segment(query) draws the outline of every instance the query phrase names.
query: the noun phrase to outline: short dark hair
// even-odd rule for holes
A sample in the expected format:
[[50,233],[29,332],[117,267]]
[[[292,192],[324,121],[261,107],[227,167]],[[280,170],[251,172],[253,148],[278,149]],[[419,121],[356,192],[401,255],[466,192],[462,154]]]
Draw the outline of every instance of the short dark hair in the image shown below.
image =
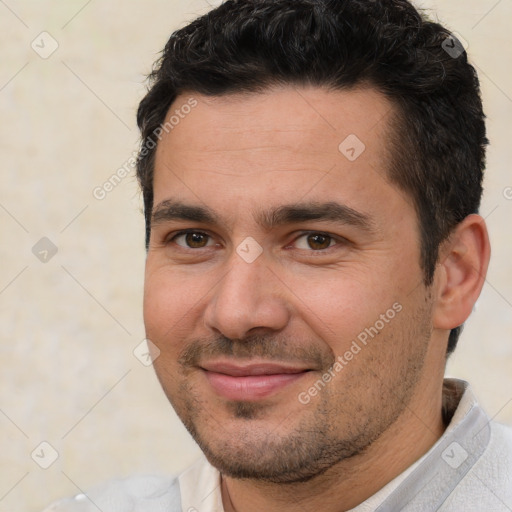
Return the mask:
[[[139,105],[136,119],[143,139],[137,165],[137,173],[144,199],[147,245],[150,238],[155,151],[155,132],[164,122],[168,111],[178,94],[189,91],[211,96],[242,92],[258,92],[275,85],[312,85],[338,90],[364,85],[372,86],[389,98],[397,110],[391,138],[392,155],[387,177],[411,197],[418,216],[422,265],[425,285],[431,285],[439,254],[439,246],[465,217],[479,210],[487,140],[477,75],[459,41],[444,26],[429,20],[405,0],[229,0],[172,34],[150,76],[150,89]],[[452,330],[449,338],[447,356],[455,349],[462,325]]]

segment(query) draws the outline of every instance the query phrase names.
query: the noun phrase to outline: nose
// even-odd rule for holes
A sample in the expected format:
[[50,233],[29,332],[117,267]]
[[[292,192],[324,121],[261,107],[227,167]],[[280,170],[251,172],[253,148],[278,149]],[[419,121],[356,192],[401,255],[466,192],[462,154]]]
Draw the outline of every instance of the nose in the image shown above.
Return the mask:
[[227,270],[223,277],[213,290],[204,314],[204,320],[207,328],[217,332],[231,339],[241,339],[260,331],[279,331],[285,327],[289,320],[290,315],[286,303],[286,286],[269,268],[263,255],[251,263],[246,262],[237,253],[233,253]]

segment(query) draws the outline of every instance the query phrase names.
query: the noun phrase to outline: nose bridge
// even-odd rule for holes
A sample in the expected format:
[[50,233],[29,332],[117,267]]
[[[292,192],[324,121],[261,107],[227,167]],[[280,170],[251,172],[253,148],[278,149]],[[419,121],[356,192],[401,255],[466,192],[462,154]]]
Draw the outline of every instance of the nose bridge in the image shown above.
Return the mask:
[[250,258],[244,257],[255,249],[249,241],[239,245],[237,252],[233,252],[229,261],[229,268],[215,288],[207,306],[205,314],[205,322],[210,329],[214,329],[220,332],[225,336],[234,339],[243,339],[252,328],[264,328],[272,330],[281,330],[288,321],[288,313],[283,294],[279,292],[281,284],[277,281],[268,267],[264,256],[260,255],[253,259],[254,251]]

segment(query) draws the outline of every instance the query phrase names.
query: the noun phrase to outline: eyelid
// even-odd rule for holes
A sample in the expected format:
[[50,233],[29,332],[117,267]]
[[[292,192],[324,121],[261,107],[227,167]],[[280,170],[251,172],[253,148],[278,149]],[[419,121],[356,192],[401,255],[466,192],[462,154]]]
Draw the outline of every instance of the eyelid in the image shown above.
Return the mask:
[[293,239],[292,243],[296,243],[296,241],[303,237],[313,235],[320,235],[329,238],[337,243],[328,247],[324,249],[317,250],[309,249],[299,249],[307,252],[316,253],[320,253],[318,254],[324,253],[336,247],[337,245],[350,243],[346,238],[332,234],[327,232],[314,230],[307,231],[301,232],[298,236]]
[[[204,230],[200,229],[187,229],[171,233],[164,238],[164,244],[168,244],[172,242],[180,236],[186,235],[190,233],[193,233],[205,235],[212,241],[214,237],[211,234]],[[182,246],[178,244],[175,244],[179,247],[183,249],[188,249],[196,251],[199,249],[197,249]],[[203,249],[211,246],[212,245],[208,245],[200,249]]]

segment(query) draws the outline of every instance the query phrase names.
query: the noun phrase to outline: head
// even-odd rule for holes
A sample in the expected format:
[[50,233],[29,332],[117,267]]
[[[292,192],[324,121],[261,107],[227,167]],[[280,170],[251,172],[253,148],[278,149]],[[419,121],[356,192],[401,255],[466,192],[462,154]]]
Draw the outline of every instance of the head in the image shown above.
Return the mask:
[[[290,481],[310,478],[337,460],[360,452],[381,435],[406,408],[424,374],[425,361],[438,361],[454,350],[463,321],[441,320],[439,291],[465,272],[447,272],[468,249],[457,237],[458,230],[479,208],[486,141],[478,79],[464,52],[455,57],[445,50],[449,30],[426,19],[406,0],[245,0],[228,2],[173,34],[153,72],[151,88],[139,106],[138,121],[143,140],[137,170],[144,197],[148,253],[145,302],[146,333],[162,352],[154,367],[174,407],[210,459],[234,475]],[[274,361],[291,382],[281,391],[259,400],[239,393],[228,397],[221,367],[228,361]],[[260,467],[250,470],[240,462],[250,456],[250,445],[258,452],[279,454],[289,472],[262,456]],[[319,378],[331,383],[321,391],[303,394],[303,401],[282,407],[283,396],[312,388]],[[225,444],[234,452],[232,464],[224,467],[219,454]],[[288,227],[319,226],[317,233],[299,235]],[[304,436],[308,430],[325,440],[314,449]],[[485,261],[469,295],[477,298]],[[180,229],[193,229],[193,233],[179,234]],[[235,431],[241,440],[232,446]]]
[[[421,260],[426,285],[432,282],[440,244],[465,217],[479,210],[487,140],[477,75],[464,52],[454,59],[444,48],[450,32],[441,25],[425,20],[408,1],[305,1],[264,1],[228,2],[173,34],[151,76],[152,87],[139,106],[137,118],[143,141],[137,171],[144,198],[146,229],[146,244],[149,244],[153,198],[153,176],[157,142],[170,108],[180,93],[191,91],[209,96],[221,96],[238,92],[255,92],[276,84],[308,84],[342,91],[367,83],[389,98],[395,110],[394,131],[390,136],[392,158],[386,176],[408,195],[416,210],[420,232]],[[455,349],[461,329],[457,327],[450,332],[447,356]]]

